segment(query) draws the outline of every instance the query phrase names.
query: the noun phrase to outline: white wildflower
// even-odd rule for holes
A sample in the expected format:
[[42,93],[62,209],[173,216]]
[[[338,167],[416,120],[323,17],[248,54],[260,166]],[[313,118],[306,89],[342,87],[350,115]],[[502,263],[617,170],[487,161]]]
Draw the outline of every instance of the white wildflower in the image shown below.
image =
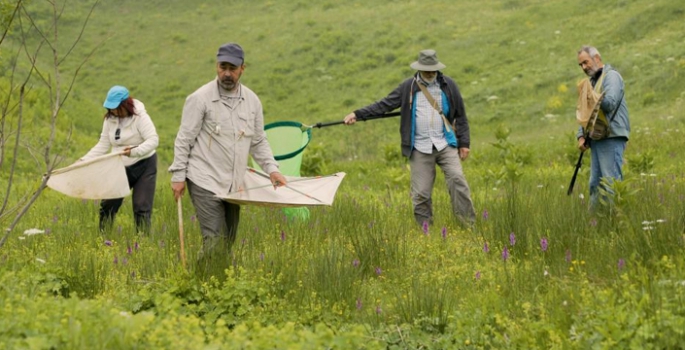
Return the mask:
[[22,233],[25,234],[23,235],[30,236],[38,234],[44,234],[45,232],[45,230],[43,230],[35,228],[31,228],[31,229],[26,230]]

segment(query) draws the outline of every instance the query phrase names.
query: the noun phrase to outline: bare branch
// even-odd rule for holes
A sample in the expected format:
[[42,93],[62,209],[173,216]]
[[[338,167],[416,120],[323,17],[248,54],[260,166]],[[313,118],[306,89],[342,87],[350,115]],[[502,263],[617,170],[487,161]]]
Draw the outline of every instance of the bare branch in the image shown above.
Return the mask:
[[19,101],[18,114],[17,127],[17,131],[15,141],[15,146],[13,152],[13,157],[9,173],[7,184],[7,189],[5,197],[3,201],[2,209],[0,209],[0,213],[3,212],[6,207],[9,200],[11,189],[12,189],[13,177],[16,167],[18,156],[18,152],[19,148],[21,131],[23,116],[23,103],[24,97],[25,87],[28,81],[28,76],[26,80],[22,85],[20,89]]
[[[24,49],[25,54],[35,72],[41,79],[43,81],[50,91],[50,94],[52,94],[51,85],[47,79],[43,75],[36,65],[38,55],[43,46],[43,44],[47,42],[47,39],[41,33],[41,37],[44,39],[38,44],[38,46],[33,54],[33,56],[29,51],[28,45],[26,43],[27,32],[24,29],[23,23],[20,16],[19,19],[19,25],[21,33],[22,41],[21,45]],[[29,14],[26,15],[32,20]]]
[[52,47],[54,75],[55,79],[54,88],[54,93],[53,105],[50,126],[50,134],[44,150],[44,160],[48,174],[51,167],[50,162],[50,153],[55,139],[56,131],[57,118],[61,108],[61,79],[59,65],[59,58],[57,49],[56,49],[59,37],[58,36],[58,20],[64,8],[61,9],[59,15],[58,15],[56,6],[53,3],[53,13],[54,41]]
[[21,219],[28,211],[29,209],[47,186],[47,183],[49,179],[49,175],[43,178],[43,179],[38,189],[34,192],[29,200],[15,217],[15,218],[6,230],[4,235],[0,241],[0,249],[3,247],[9,236]]
[[[0,169],[2,169],[2,164],[4,163],[5,147],[6,141],[9,136],[5,129],[6,125],[6,116],[13,111],[15,106],[10,106],[11,98],[14,88],[14,79],[16,71],[17,63],[17,58],[19,57],[21,48],[13,58],[11,73],[9,79],[10,86],[7,94],[7,98],[2,107],[2,118],[0,124]],[[0,209],[0,213],[2,212]]]
[[[69,56],[72,51],[80,41],[88,23],[94,11],[95,7],[99,4],[100,0],[96,0],[92,7],[91,7],[89,12],[82,26],[77,38],[76,39],[73,43],[72,45],[67,52],[58,63],[59,64],[60,64]],[[89,56],[92,55],[92,51]]]
[[43,39],[50,47],[52,50],[56,50],[52,45],[52,44],[45,34],[43,33],[34,21],[31,15],[27,12],[26,8],[22,7],[22,11],[23,10],[25,15],[29,20],[31,24],[31,25],[39,34]]
[[18,0],[18,1],[12,14],[10,18],[6,29],[2,35],[0,39],[0,45],[1,45],[5,38],[8,32],[10,31],[11,25],[20,8],[21,8],[22,2],[24,0]]
[[[65,0],[60,7],[55,0],[46,0],[52,7],[52,28],[46,31],[41,30],[29,12],[24,6],[20,6],[15,20],[19,23],[22,41],[20,50],[17,55],[23,50],[31,65],[29,73],[19,90],[18,115],[18,128],[15,142],[13,162],[10,172],[7,195],[0,211],[0,220],[8,214],[4,210],[8,207],[9,193],[12,188],[18,154],[22,140],[20,138],[24,108],[24,99],[28,82],[32,75],[37,75],[43,82],[49,92],[51,107],[50,134],[48,139],[44,146],[43,161],[47,171],[38,187],[29,198],[25,197],[17,207],[18,212],[0,240],[0,248],[2,248],[13,230],[47,186],[50,175],[56,166],[65,158],[60,154],[52,154],[57,134],[57,120],[63,106],[75,85],[76,78],[85,64],[102,44],[95,47],[82,61],[74,71],[65,93],[62,89],[62,73],[60,66],[82,40],[87,24],[100,0],[95,0],[86,18],[78,35],[64,57],[60,58],[58,50],[60,38],[58,28],[59,20],[65,12],[66,6]],[[38,68],[38,56],[44,45],[51,49],[53,74],[43,74]],[[39,38],[35,51],[31,53],[27,43],[30,33],[33,37],[33,30],[35,30]],[[8,97],[3,113],[3,123],[11,99]],[[65,141],[68,146],[71,141],[73,127],[69,131]],[[22,18],[25,17],[31,25],[25,28]],[[27,145],[28,152],[33,155],[32,147]]]
[[105,41],[103,39],[103,41],[91,50],[91,52],[84,58],[75,71],[68,88],[63,100],[60,104],[60,108],[66,100],[67,100],[69,95],[73,88],[73,86],[79,73],[81,69],[85,64],[99,48],[103,45]]

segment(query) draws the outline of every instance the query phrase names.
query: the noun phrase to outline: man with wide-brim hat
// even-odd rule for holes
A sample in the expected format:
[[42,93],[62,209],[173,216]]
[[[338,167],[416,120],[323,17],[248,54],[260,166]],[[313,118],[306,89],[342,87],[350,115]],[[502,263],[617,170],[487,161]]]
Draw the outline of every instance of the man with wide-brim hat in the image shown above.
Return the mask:
[[365,120],[369,117],[384,114],[399,108],[401,114],[400,129],[402,154],[409,159],[411,174],[411,193],[415,219],[419,225],[429,225],[433,223],[432,190],[436,174],[435,168],[438,164],[444,172],[455,216],[470,228],[475,221],[475,214],[468,184],[465,178],[461,163],[469,156],[470,138],[469,127],[462,97],[454,80],[440,72],[447,66],[440,62],[435,50],[427,49],[419,52],[418,59],[409,66],[417,71],[413,76],[407,79],[383,99],[355,111],[344,118],[345,124],[354,124],[358,119]]

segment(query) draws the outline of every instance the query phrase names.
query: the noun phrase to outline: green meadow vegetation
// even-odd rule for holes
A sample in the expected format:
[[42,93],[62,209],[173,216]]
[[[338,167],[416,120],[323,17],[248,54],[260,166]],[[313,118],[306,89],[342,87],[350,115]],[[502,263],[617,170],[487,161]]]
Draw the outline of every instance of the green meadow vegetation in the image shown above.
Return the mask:
[[[0,349],[684,349],[685,338],[685,179],[683,145],[685,98],[685,7],[674,0],[563,1],[559,0],[407,1],[173,1],[56,1],[58,22],[48,1],[24,0],[14,16],[18,0],[0,0],[3,39],[0,43],[1,160],[0,165],[0,238],[7,237],[0,251]],[[310,220],[292,219],[276,208],[243,206],[237,242],[227,257],[229,267],[213,275],[199,273],[194,263],[202,241],[189,196],[182,199],[187,268],[181,264],[178,217],[167,174],[185,97],[215,76],[215,49],[229,40],[240,43],[246,51],[246,70],[241,81],[261,96],[266,122],[295,121],[307,124],[340,120],[349,112],[383,97],[412,72],[409,66],[421,49],[433,48],[461,88],[471,127],[471,157],[463,164],[479,217],[473,230],[461,227],[452,215],[441,173],[434,189],[435,224],[422,227],[415,225],[411,209],[408,163],[400,154],[397,118],[316,129],[303,157],[302,171],[306,176],[346,172],[333,206],[310,208]],[[15,221],[50,166],[68,166],[96,144],[102,125],[104,96],[111,85],[124,85],[145,104],[160,134],[158,186],[150,235],[136,233],[128,197],[110,233],[97,231],[98,202],[67,197],[46,188],[14,226]],[[625,154],[624,181],[614,183],[614,205],[588,212],[588,153],[572,196],[565,195],[578,155],[575,138],[576,83],[584,76],[575,55],[582,44],[593,44],[624,77],[633,132]],[[64,101],[54,118],[54,95],[59,92]],[[56,72],[52,52],[58,52],[59,68]]]

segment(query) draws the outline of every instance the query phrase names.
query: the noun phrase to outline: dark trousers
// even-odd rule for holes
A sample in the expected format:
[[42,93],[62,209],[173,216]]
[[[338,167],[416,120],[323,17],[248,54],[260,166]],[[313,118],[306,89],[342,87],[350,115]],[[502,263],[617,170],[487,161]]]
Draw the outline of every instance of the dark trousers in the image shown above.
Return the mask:
[[191,181],[187,179],[186,181],[189,193],[197,214],[197,219],[199,223],[203,240],[203,245],[202,254],[210,254],[217,253],[221,255],[227,255],[236,239],[240,215],[240,206],[235,204],[230,203],[216,197],[214,193],[196,185]]
[[[157,154],[151,156],[125,168],[129,186],[132,190],[133,210],[136,227],[139,232],[149,232],[155,191],[156,187],[157,163]],[[102,200],[100,206],[100,215],[99,226],[101,231],[110,228],[115,216],[123,202],[123,198],[110,199]]]

